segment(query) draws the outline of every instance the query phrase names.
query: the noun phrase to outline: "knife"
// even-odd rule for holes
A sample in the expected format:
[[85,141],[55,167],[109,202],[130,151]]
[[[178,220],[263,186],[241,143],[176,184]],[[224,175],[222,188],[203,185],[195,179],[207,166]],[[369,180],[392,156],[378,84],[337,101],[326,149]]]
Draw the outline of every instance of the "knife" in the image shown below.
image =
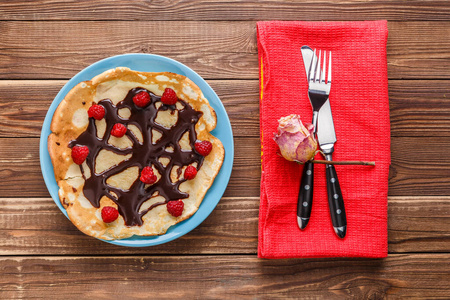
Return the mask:
[[[303,170],[298,197],[297,210],[297,222],[300,229],[304,230],[309,222],[311,213],[313,198],[314,169],[314,164],[308,161],[304,165]],[[309,74],[311,64],[314,53],[310,47],[306,46],[302,46],[301,51],[307,78],[309,83],[308,73]],[[316,133],[316,127],[313,132]]]
[[[327,164],[326,167],[327,192],[330,212],[333,227],[336,234],[339,238],[345,238],[347,227],[346,214],[342,194],[339,183],[335,167]],[[324,154],[327,161],[332,161],[332,154],[334,151],[334,145],[337,140],[336,137],[333,119],[329,100],[328,99],[319,111],[317,134],[318,142],[321,150]]]

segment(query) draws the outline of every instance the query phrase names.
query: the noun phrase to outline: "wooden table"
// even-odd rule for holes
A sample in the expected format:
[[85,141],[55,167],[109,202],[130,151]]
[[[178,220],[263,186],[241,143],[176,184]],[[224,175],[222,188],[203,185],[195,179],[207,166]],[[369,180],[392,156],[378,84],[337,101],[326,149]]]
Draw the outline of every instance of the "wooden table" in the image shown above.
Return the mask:
[[[255,1],[195,0],[175,1],[43,1],[3,1],[0,6],[0,298],[119,298],[125,296],[136,298],[295,298],[409,298],[450,298],[450,163],[448,157],[450,146],[450,6],[449,0],[423,1],[336,1]],[[392,137],[392,163],[389,181],[389,256],[385,259],[310,259],[264,260],[256,258],[260,168],[257,47],[256,42],[256,20],[388,20],[389,38],[387,47]],[[206,79],[222,100],[230,117],[235,137],[235,161],[230,183],[217,208],[199,227],[181,238],[163,245],[145,248],[127,248],[111,245],[84,235],[61,213],[49,195],[41,174],[39,162],[39,135],[46,111],[60,88],[80,70],[102,58],[130,52],[151,53],[168,56],[188,65]]]

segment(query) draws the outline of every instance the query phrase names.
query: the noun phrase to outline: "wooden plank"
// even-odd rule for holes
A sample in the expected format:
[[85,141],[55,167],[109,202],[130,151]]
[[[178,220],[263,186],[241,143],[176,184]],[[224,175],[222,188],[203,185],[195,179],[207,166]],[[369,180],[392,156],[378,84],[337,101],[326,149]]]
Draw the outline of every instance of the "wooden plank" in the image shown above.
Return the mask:
[[[3,225],[0,229],[0,255],[88,255],[125,254],[129,255],[144,254],[256,254],[257,248],[259,197],[224,197],[209,217],[192,232],[172,242],[156,246],[144,248],[129,248],[111,245],[87,236],[80,232],[75,227],[59,210],[51,198],[0,198],[0,219]],[[389,218],[388,223],[389,253],[422,252],[448,252],[450,241],[450,197],[389,197]]]
[[[104,21],[87,22],[77,21],[54,21],[50,22],[38,21],[6,21],[0,23],[0,51],[2,55],[0,62],[0,79],[55,79],[70,78],[87,66],[103,58],[114,55],[133,52],[166,55],[188,65],[206,79],[258,79],[256,31],[255,21],[219,22],[191,21],[175,21],[171,22],[155,21],[150,22]],[[388,74],[390,79],[412,78],[417,79],[450,79],[450,54],[447,50],[450,46],[450,22],[437,22],[389,22],[389,39],[387,49],[388,57]]]
[[46,81],[38,80],[30,81],[0,80],[0,137],[31,137],[29,136],[39,137],[44,119],[49,108],[53,100],[66,81]]
[[[109,244],[87,236],[80,232],[60,211],[51,198],[0,198],[0,217],[3,225],[0,231],[0,255],[81,255],[104,254],[124,254],[133,255],[138,253],[143,254],[213,254],[256,253],[259,198],[223,198],[210,216],[198,227],[188,234],[172,242],[157,246],[141,248],[128,248]],[[34,215],[31,219],[26,216],[30,214]],[[45,240],[41,237],[45,235]]]
[[[59,91],[67,81],[61,80],[0,80],[0,137],[39,137],[44,119],[48,109],[51,103]],[[209,83],[220,97],[226,109],[232,123],[234,136],[259,136],[259,123],[258,80],[209,80]]]
[[450,206],[450,197],[441,197],[420,196],[416,197],[389,197],[388,202],[388,227],[389,253],[412,252],[448,252],[450,243]]
[[389,80],[389,87],[390,112],[391,130],[391,137],[409,136],[424,137],[430,136],[441,137],[450,137],[450,82],[439,80],[434,81],[430,80],[416,80],[412,81],[400,80]]
[[127,298],[188,299],[213,299],[298,298],[313,298],[336,299],[348,298],[365,299],[399,298],[442,299],[450,297],[450,290],[448,284],[450,280],[450,254],[411,254],[409,255],[393,255],[384,260],[343,258],[327,259],[308,259],[262,260],[252,256],[188,256],[156,257],[152,256],[134,257],[0,257],[3,272],[0,276],[1,294],[2,299],[39,297],[50,299],[66,297],[83,299],[88,298],[119,298],[123,296]]
[[[39,139],[35,138],[0,138],[0,197],[48,197],[49,195],[42,176],[39,160]],[[235,151],[242,152],[234,158],[233,172],[225,196],[259,196],[260,166],[259,161],[260,151],[258,147],[259,140],[255,138],[249,140],[250,144],[246,141],[238,138],[236,141]],[[26,187],[24,190],[23,185],[17,183],[25,183]]]
[[450,194],[450,188],[449,184],[450,176],[450,163],[444,159],[450,146],[450,140],[437,137],[424,138],[393,138],[391,141],[391,164],[389,178],[389,195],[394,196],[407,196],[428,195],[426,196],[439,195],[444,196]]
[[[388,78],[406,78],[423,79],[428,78],[441,79],[448,78],[448,73],[444,69],[450,70],[450,54],[446,49],[450,48],[450,21],[445,24],[447,25],[434,23],[439,29],[439,35],[433,37],[427,33],[428,28],[422,26],[426,23],[416,22],[398,22],[398,23],[388,23],[389,35],[387,46],[388,72]],[[430,56],[427,49],[432,49],[435,53]],[[404,50],[406,46],[409,50]],[[402,74],[398,77],[395,75]]]
[[[447,99],[450,94],[450,82],[446,80],[389,80],[389,89],[391,125],[391,136],[442,137],[450,137],[450,103]],[[53,99],[66,81],[62,80],[0,80],[0,137],[39,137],[45,115]],[[232,124],[234,137],[259,137],[259,82],[255,80],[209,80],[208,82],[216,92],[224,104]]]
[[26,138],[22,139],[12,138],[2,138],[0,141],[0,197],[31,197],[37,195],[48,197],[49,195],[44,183],[40,167],[39,150],[39,139],[35,138],[31,139]]
[[273,0],[265,1],[263,6],[256,0],[250,1],[200,0],[193,0],[173,2],[168,0],[155,2],[142,0],[136,1],[104,1],[100,2],[78,1],[46,1],[40,0],[31,5],[26,1],[3,1],[0,5],[0,20],[144,20],[213,20],[303,20],[307,21],[338,20],[346,21],[351,20],[374,20],[383,19],[404,21],[417,20],[449,20],[450,11],[449,2],[444,0],[436,1],[367,1],[363,2],[356,0],[345,1],[331,0],[318,2],[314,1],[286,1],[282,2]]
[[94,62],[109,56],[126,53],[151,53],[169,56],[191,67],[206,78],[249,78],[249,67],[253,78],[257,78],[256,28],[254,22],[197,22],[193,21],[179,22],[116,22],[69,22],[41,22],[37,21],[23,22],[0,22],[0,50],[3,58],[0,62],[0,79],[48,79],[69,78]]
[[[440,196],[450,195],[450,162],[444,159],[447,155],[447,151],[450,147],[450,140],[438,137],[394,137],[391,142],[391,149],[392,161],[389,180],[389,196],[415,196],[419,195]],[[0,138],[0,185],[1,197],[48,197],[48,193],[42,178],[39,162],[39,138]],[[235,154],[233,170],[228,187],[224,195],[228,197],[254,197],[259,196],[260,175],[260,143],[259,138],[251,137],[239,137],[235,140]],[[27,189],[17,183],[26,183]]]

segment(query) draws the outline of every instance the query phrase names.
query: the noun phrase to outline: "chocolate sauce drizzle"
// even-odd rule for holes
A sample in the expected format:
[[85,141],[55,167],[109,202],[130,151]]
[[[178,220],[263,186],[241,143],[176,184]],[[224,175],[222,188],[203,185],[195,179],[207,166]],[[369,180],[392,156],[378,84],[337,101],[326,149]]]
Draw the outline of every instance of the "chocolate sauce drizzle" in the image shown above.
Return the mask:
[[[170,110],[174,114],[177,105],[170,105],[162,104],[158,109],[156,103],[161,102],[161,97],[143,88],[138,87],[130,90],[125,98],[115,106],[110,99],[101,100],[98,104],[105,108],[106,131],[102,139],[98,137],[94,118],[89,118],[89,124],[85,132],[69,143],[69,148],[78,145],[86,145],[89,149],[89,154],[86,160],[87,165],[91,171],[91,176],[86,179],[82,166],[80,166],[85,180],[83,191],[85,196],[95,208],[100,208],[100,199],[105,195],[117,204],[119,213],[123,216],[126,225],[130,226],[143,225],[142,217],[156,206],[165,204],[170,201],[187,198],[189,194],[179,191],[179,185],[186,180],[182,178],[175,182],[171,181],[170,174],[173,166],[181,167],[197,162],[197,169],[200,169],[204,158],[193,150],[196,139],[195,126],[202,114],[194,109],[185,101],[177,99],[184,107],[178,111],[178,120],[171,128],[167,128],[155,122],[158,111]],[[143,135],[143,143],[139,142],[135,135],[128,128],[126,134],[132,140],[132,146],[125,149],[120,149],[108,143],[111,134],[111,130],[115,123],[121,123],[125,125],[136,125]],[[133,154],[130,158],[100,173],[95,173],[95,163],[98,153],[103,149],[122,155]],[[139,167],[139,175],[128,190],[123,190],[106,184],[108,178],[134,166]],[[143,168],[153,165],[162,176],[159,180],[146,188],[144,183],[140,181],[140,174]],[[151,102],[144,108],[137,107],[132,100],[134,96],[143,91],[147,92],[151,98]],[[142,204],[156,193],[165,198],[165,202],[158,202],[139,213]],[[185,132],[189,132],[189,142],[192,150],[182,150],[178,143]],[[118,109],[127,108],[132,112],[128,120],[118,116]],[[153,145],[152,141],[152,128],[163,134],[160,139]],[[159,161],[162,156],[171,159],[166,167]],[[181,174],[181,169],[178,169],[178,179]],[[166,149],[171,146],[174,151]]]

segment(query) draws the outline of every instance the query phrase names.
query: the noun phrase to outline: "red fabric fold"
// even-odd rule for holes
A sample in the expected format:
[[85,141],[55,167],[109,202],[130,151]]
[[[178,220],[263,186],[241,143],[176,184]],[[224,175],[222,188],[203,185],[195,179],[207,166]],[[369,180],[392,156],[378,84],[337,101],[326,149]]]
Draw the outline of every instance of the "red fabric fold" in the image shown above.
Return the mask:
[[[342,22],[293,22],[271,21],[257,23],[257,30],[261,88],[260,119],[262,155],[261,197],[259,223],[258,257],[265,258],[331,257],[387,257],[387,209],[388,177],[390,161],[390,130],[386,48],[388,30],[386,21]],[[303,122],[311,123],[312,110],[307,94],[308,86],[300,49],[304,45],[332,52],[333,58],[330,100],[337,138],[333,159],[339,161],[359,160],[364,161],[375,161],[376,166],[336,166],[346,208],[348,229],[346,237],[342,240],[335,235],[331,222],[328,206],[324,165],[316,164],[315,169],[313,206],[310,220],[306,230],[302,231],[297,227],[296,210],[302,167],[279,156],[279,149],[273,139],[280,118],[294,113],[300,115]]]

